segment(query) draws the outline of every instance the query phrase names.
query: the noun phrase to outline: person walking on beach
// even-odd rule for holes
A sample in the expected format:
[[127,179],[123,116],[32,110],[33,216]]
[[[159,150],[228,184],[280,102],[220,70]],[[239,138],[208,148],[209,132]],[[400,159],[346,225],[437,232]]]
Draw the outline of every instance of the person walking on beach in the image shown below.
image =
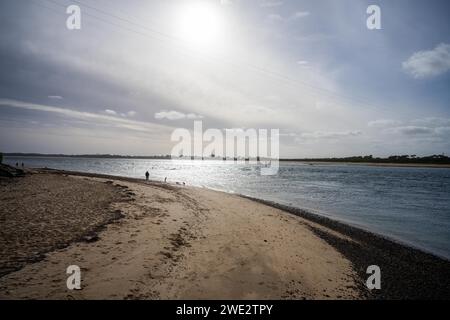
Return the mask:
[[149,173],[150,172],[146,171],[145,176],[146,176],[146,180],[149,180]]
[[165,177],[164,181],[166,184],[167,180],[167,177]]

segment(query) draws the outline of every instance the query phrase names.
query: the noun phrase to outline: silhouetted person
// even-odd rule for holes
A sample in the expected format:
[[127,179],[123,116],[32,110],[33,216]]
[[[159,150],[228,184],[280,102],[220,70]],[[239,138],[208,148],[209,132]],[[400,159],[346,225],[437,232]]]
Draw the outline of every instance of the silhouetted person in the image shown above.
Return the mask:
[[19,165],[17,161],[16,163],[16,167],[20,166]]
[[167,177],[165,177],[164,181],[166,184],[167,180]]
[[23,170],[24,168],[24,163],[22,161],[21,166]]
[[150,172],[146,171],[145,176],[146,176],[146,180],[149,180],[149,173]]

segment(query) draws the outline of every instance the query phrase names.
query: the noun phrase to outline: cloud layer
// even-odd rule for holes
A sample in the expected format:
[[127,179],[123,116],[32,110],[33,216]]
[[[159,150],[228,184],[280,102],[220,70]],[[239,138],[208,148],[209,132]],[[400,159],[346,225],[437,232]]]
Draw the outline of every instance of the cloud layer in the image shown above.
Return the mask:
[[413,119],[415,120],[401,122],[396,120],[388,119],[383,119],[371,121],[368,124],[369,127],[380,130],[382,133],[392,135],[398,135],[398,134],[409,137],[433,137],[445,139],[450,137],[450,118],[445,118],[427,117],[429,118]]
[[429,78],[437,76],[445,73],[450,70],[450,44],[441,43],[432,50],[426,51],[420,51],[415,53],[407,60],[402,63],[403,69],[414,78],[419,79]]
[[126,119],[115,116],[118,114],[111,110],[107,110],[107,115],[89,112],[83,112],[67,108],[60,108],[58,107],[15,100],[5,99],[0,99],[0,107],[5,107],[23,109],[58,114],[69,119],[76,119],[97,125],[102,124],[106,126],[150,133],[157,133],[159,129],[162,132],[167,132],[168,127],[158,124],[151,123]]
[[194,113],[190,113],[186,114],[178,111],[173,110],[167,111],[163,110],[154,114],[155,119],[162,119],[173,120],[188,119],[193,120],[197,119],[201,119],[204,117],[202,116]]
[[[432,6],[419,1],[407,5],[381,0],[384,12],[397,17],[395,28],[386,27],[382,33],[368,31],[364,20],[367,4],[359,2],[349,7],[338,4],[333,0],[260,0],[256,1],[224,0],[213,5],[223,19],[223,36],[216,50],[201,52],[201,48],[172,39],[177,36],[178,10],[183,10],[186,1],[110,1],[108,23],[86,15],[81,32],[66,30],[64,9],[58,15],[39,5],[35,6],[22,1],[3,0],[0,6],[10,19],[1,19],[0,44],[0,98],[15,99],[14,103],[0,106],[0,151],[25,151],[53,148],[57,152],[82,153],[88,151],[139,154],[169,153],[170,149],[169,131],[176,127],[192,128],[194,119],[202,119],[207,128],[279,128],[282,157],[340,156],[354,154],[390,155],[400,152],[424,154],[450,151],[449,124],[444,119],[450,118],[448,82],[450,78],[442,75],[448,70],[449,39],[443,27],[448,25],[449,1],[439,0]],[[159,135],[161,142],[146,137],[159,125],[163,127]],[[411,29],[410,21],[428,27]],[[133,23],[118,19],[125,16],[133,17]],[[436,77],[432,82],[410,80]],[[429,137],[437,137],[435,142],[420,142]],[[107,147],[100,136],[111,137]],[[92,8],[85,8],[85,13],[97,15]],[[91,0],[93,9],[100,6]]]

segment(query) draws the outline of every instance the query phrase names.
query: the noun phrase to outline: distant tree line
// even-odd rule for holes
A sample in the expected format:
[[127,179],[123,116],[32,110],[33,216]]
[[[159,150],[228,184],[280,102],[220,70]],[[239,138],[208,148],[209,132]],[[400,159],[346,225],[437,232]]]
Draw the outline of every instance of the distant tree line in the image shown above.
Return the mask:
[[356,156],[337,158],[338,157],[330,158],[315,158],[293,159],[283,159],[281,160],[300,161],[329,162],[342,162],[365,163],[386,163],[419,164],[450,164],[450,157],[443,155],[435,155],[419,157],[415,155],[393,155],[385,158],[375,157],[371,155],[365,156]]
[[[434,155],[419,157],[415,155],[393,155],[385,158],[377,157],[373,157],[372,155],[344,157],[318,158],[308,158],[286,159],[280,159],[280,161],[329,162],[341,162],[364,163],[391,163],[414,164],[450,164],[450,157],[447,156],[443,155]],[[122,158],[131,159],[171,159],[171,155],[138,156],[105,154],[86,154],[76,155],[54,154],[26,153],[7,153],[1,154],[0,152],[0,163],[1,163],[3,156],[18,157],[58,157],[81,158],[113,158],[118,159]]]

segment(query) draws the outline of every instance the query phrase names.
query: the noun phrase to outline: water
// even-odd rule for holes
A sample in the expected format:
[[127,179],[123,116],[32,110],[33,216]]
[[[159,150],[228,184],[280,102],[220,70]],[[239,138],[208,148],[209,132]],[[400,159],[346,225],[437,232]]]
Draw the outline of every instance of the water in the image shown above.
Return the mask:
[[218,160],[214,161],[115,159],[51,158],[38,157],[15,158],[9,157],[4,162],[11,164],[24,162],[28,167],[43,167],[142,178],[147,169],[150,173],[150,179],[163,181],[166,176],[169,182],[185,182],[189,185],[204,187],[247,195],[301,208],[361,227],[450,259],[450,169],[442,168],[382,167],[339,164],[309,165],[304,163],[282,162],[277,176],[260,176],[258,164],[238,164]]

